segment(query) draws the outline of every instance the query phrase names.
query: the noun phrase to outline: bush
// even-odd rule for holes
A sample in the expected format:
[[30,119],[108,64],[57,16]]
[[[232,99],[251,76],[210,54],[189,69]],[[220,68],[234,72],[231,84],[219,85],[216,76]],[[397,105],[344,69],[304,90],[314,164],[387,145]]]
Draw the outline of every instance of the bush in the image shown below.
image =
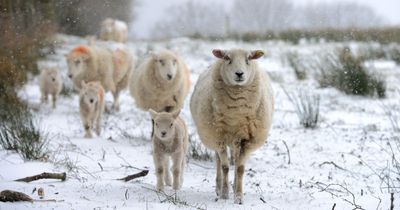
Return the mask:
[[285,89],[284,91],[285,93],[295,108],[296,109],[296,113],[299,119],[300,124],[305,128],[313,128],[317,127],[319,116],[320,96],[309,91],[301,90],[292,93],[288,93]]
[[213,156],[211,152],[201,144],[197,138],[196,139],[194,134],[190,134],[189,137],[189,149],[188,156],[193,159],[196,160],[205,161],[209,161],[213,160]]
[[347,94],[367,96],[372,96],[376,94],[381,98],[385,97],[386,87],[385,81],[381,78],[375,77],[371,75],[363,65],[361,59],[353,55],[348,47],[340,50],[335,54],[329,54],[324,57],[320,60],[318,65],[319,73],[317,79],[321,87],[325,87],[330,86],[334,87]]
[[0,108],[1,113],[8,113],[1,116],[0,129],[0,145],[3,149],[7,150],[11,150],[17,152],[23,159],[28,160],[47,160],[48,156],[47,146],[48,138],[47,134],[37,127],[37,123],[35,123],[32,115],[25,105],[20,102],[16,105],[16,104],[3,103],[11,100],[4,100],[4,97],[1,97],[1,110]]
[[286,58],[290,67],[293,69],[297,79],[300,80],[305,80],[307,76],[306,71],[307,68],[306,68],[304,64],[304,60],[300,58],[299,54],[294,52],[290,52],[286,54]]
[[391,45],[393,46],[389,46],[387,54],[388,54],[388,59],[390,59],[397,63],[398,64],[400,64],[400,46],[398,45]]

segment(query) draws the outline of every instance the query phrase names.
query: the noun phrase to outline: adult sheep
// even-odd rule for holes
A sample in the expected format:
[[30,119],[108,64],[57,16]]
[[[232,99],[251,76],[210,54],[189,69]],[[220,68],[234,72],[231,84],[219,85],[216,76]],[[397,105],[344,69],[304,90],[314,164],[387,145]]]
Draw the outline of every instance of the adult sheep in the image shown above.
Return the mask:
[[152,109],[158,112],[166,111],[167,112],[171,112],[175,110],[180,110],[183,106],[184,100],[189,91],[190,85],[189,72],[187,66],[183,63],[182,59],[172,52],[168,50],[163,50],[149,56],[139,67],[132,72],[129,86],[131,95],[139,108],[145,111]]
[[119,108],[119,104],[118,100],[120,91],[127,87],[130,72],[134,65],[132,56],[125,50],[119,49],[113,51],[95,46],[88,46],[82,45],[73,49],[66,55],[68,66],[68,75],[72,80],[76,89],[81,89],[81,80],[87,83],[93,81],[100,81],[101,84],[106,91],[111,91],[115,100],[113,106],[118,112]]
[[123,43],[127,42],[128,36],[128,27],[126,23],[122,21],[114,19],[108,18],[101,22],[100,37],[101,40],[108,41],[122,42]]
[[273,94],[268,76],[261,72],[255,59],[260,58],[264,54],[261,50],[247,51],[241,49],[223,50],[215,49],[212,54],[219,59],[212,65],[209,70],[201,74],[195,87],[190,103],[190,109],[201,140],[209,148],[215,150],[216,158],[216,194],[222,199],[229,199],[228,178],[229,167],[228,152],[228,147],[231,149],[235,165],[234,191],[235,195],[234,202],[240,204],[243,202],[243,195],[242,184],[245,167],[245,163],[251,153],[262,146],[266,140],[271,126],[274,106],[274,101]]

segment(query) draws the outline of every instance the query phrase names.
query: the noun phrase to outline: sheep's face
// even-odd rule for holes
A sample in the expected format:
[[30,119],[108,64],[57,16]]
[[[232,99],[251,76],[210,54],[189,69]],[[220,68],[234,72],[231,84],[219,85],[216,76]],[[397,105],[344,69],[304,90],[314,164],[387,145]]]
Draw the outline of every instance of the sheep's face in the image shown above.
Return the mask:
[[110,33],[112,32],[114,27],[115,27],[115,20],[108,18],[104,20],[101,24],[101,31],[104,33]]
[[254,60],[259,58],[265,54],[261,50],[247,51],[238,49],[230,50],[226,50],[215,49],[213,52],[214,56],[224,60],[220,69],[220,74],[225,84],[232,86],[246,86],[250,84],[253,80],[255,76],[256,72],[255,64],[256,65]]
[[86,84],[82,79],[81,84],[81,93],[80,93],[84,103],[92,110],[94,109],[100,99],[99,93],[100,93],[99,89],[97,87],[101,84],[98,82],[91,82]]
[[61,78],[59,73],[57,69],[53,68],[49,69],[45,69],[44,71],[46,72],[44,72],[46,76],[45,75],[46,81],[47,83],[52,84],[52,83],[55,84],[60,82]]
[[158,74],[163,80],[168,81],[173,81],[177,73],[178,69],[178,62],[176,58],[170,55],[153,55],[154,63],[156,74]]
[[72,79],[88,68],[89,62],[90,61],[89,56],[87,53],[79,52],[72,52],[67,55],[66,55],[68,67],[68,77]]
[[172,139],[170,138],[173,138],[175,134],[175,121],[178,115],[179,115],[179,111],[171,113],[165,112],[158,113],[151,109],[149,111],[154,122],[154,135],[159,139],[162,141],[168,141]]

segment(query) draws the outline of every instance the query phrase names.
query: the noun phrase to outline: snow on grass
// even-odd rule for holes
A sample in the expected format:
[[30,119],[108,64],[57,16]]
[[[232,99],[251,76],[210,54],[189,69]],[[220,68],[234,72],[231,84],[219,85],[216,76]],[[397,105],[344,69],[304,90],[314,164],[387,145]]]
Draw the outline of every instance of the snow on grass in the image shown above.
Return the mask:
[[[252,155],[247,164],[244,181],[245,204],[241,206],[233,204],[233,194],[231,188],[230,200],[215,200],[215,167],[213,162],[189,159],[184,174],[183,189],[176,194],[168,186],[164,195],[154,191],[156,182],[150,138],[151,127],[150,116],[136,108],[133,100],[125,90],[120,97],[121,109],[118,113],[105,114],[102,135],[91,139],[83,139],[84,132],[79,116],[78,96],[75,92],[71,97],[61,97],[55,110],[48,105],[41,106],[37,114],[42,126],[50,134],[50,161],[46,163],[42,162],[25,162],[17,155],[0,149],[0,190],[9,189],[25,192],[38,200],[37,195],[31,193],[34,188],[44,187],[46,199],[56,199],[58,202],[22,203],[0,203],[0,210],[7,209],[171,209],[180,208],[224,209],[331,209],[334,204],[336,209],[354,209],[357,205],[366,209],[388,209],[390,204],[390,194],[376,174],[390,161],[390,155],[385,154],[387,143],[399,134],[392,131],[390,122],[382,109],[382,103],[399,101],[400,97],[396,89],[400,77],[393,76],[399,73],[400,67],[386,61],[372,61],[368,63],[388,78],[388,99],[381,100],[356,96],[348,96],[332,88],[320,89],[311,76],[305,81],[297,81],[292,70],[281,60],[285,53],[295,50],[310,56],[318,52],[335,48],[341,44],[305,44],[294,46],[281,42],[260,42],[248,43],[229,41],[200,41],[183,38],[164,42],[136,42],[128,43],[128,48],[135,53],[139,61],[150,52],[167,47],[181,55],[191,70],[191,80],[194,85],[199,75],[215,60],[211,53],[212,48],[233,48],[262,49],[267,52],[267,57],[260,60],[260,66],[271,75],[276,99],[276,109],[273,126],[267,143]],[[308,130],[299,125],[295,111],[282,89],[296,89],[300,87],[313,88],[321,97],[320,111],[321,119],[320,125],[316,129]],[[59,43],[55,55],[48,56],[40,65],[56,65],[62,70],[67,86],[72,84],[66,77],[67,67],[63,55],[75,46],[87,41],[73,36],[58,35]],[[11,180],[43,172],[67,172],[68,178],[66,182],[52,181],[40,181],[29,183],[18,183]],[[32,104],[39,104],[40,94],[37,78],[32,78],[20,92],[20,96]],[[191,134],[195,135],[194,140],[198,139],[189,109],[190,95],[185,102],[182,117],[186,120]],[[147,176],[127,183],[114,180],[139,171],[146,168],[150,171]],[[99,45],[116,49],[122,46],[99,41]],[[109,92],[106,96],[107,106],[111,106],[112,97]],[[229,177],[232,184],[234,173],[232,169]],[[396,205],[400,206],[399,199],[395,199]]]

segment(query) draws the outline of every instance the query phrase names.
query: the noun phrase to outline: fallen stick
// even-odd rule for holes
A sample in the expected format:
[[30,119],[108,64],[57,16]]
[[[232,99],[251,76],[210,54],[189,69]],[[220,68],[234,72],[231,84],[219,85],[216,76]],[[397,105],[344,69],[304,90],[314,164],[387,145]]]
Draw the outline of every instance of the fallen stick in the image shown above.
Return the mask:
[[33,202],[33,199],[29,196],[21,192],[14,191],[10,190],[4,190],[0,192],[0,201],[3,202],[13,202],[24,201]]
[[0,192],[0,202],[19,202],[23,201],[32,202],[54,202],[65,201],[63,200],[58,200],[58,201],[54,199],[46,199],[36,200],[31,198],[31,197],[24,193],[10,190],[4,190]]
[[118,179],[116,180],[119,180],[127,182],[134,179],[145,176],[148,174],[149,170],[144,170],[140,172],[135,174],[129,175],[125,177]]
[[66,179],[66,174],[65,172],[61,173],[49,173],[46,172],[36,175],[23,178],[15,180],[14,181],[30,182],[33,181],[41,179],[60,179],[61,181],[65,181]]

